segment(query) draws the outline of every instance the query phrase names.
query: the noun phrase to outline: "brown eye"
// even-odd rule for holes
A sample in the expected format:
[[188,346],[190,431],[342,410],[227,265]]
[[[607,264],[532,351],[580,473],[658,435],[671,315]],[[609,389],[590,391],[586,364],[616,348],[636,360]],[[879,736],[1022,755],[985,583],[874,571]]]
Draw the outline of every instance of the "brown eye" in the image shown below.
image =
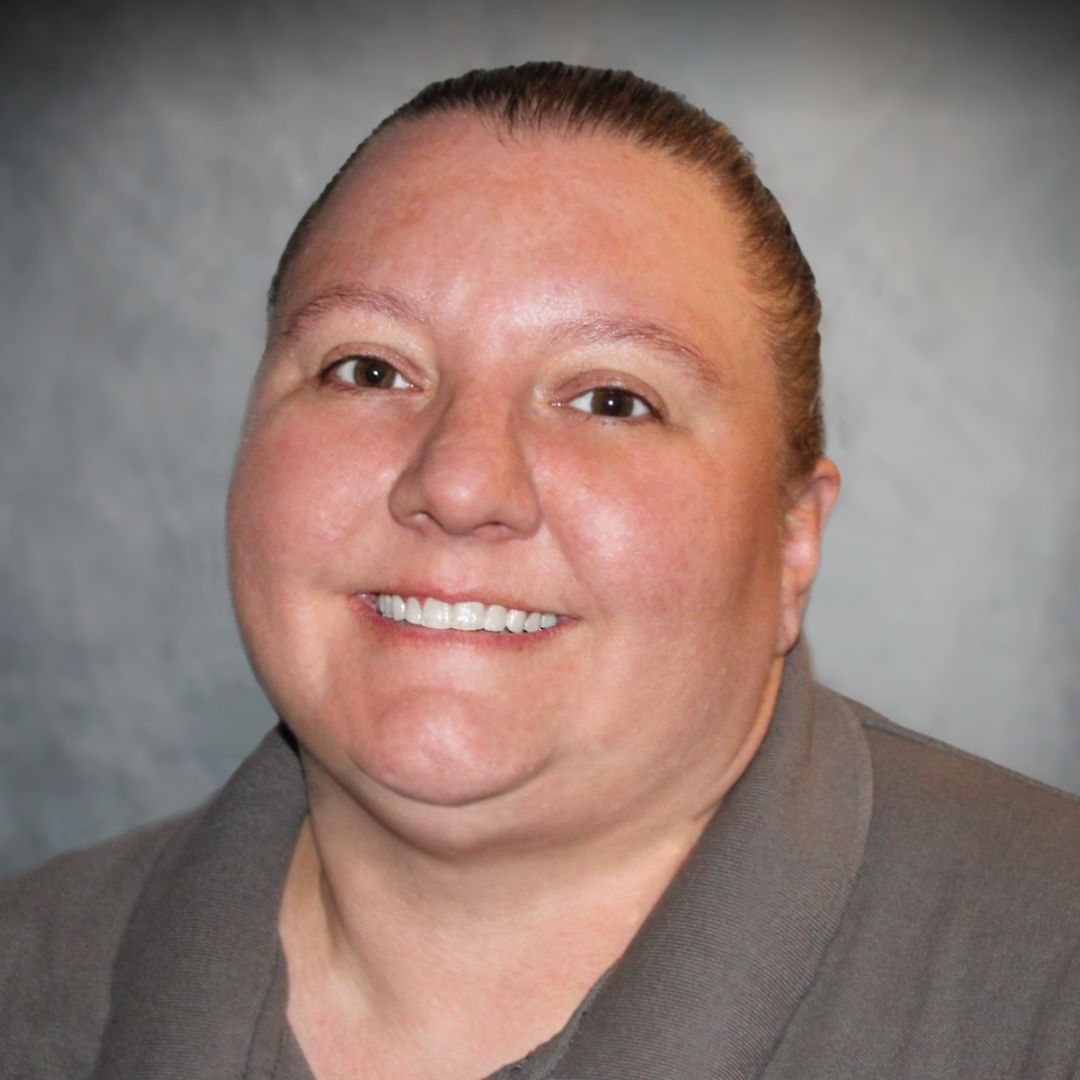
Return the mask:
[[393,365],[381,358],[369,356],[352,356],[339,361],[330,369],[330,373],[334,374],[343,381],[361,388],[395,389],[408,387],[410,385]]
[[614,418],[634,418],[655,415],[655,411],[641,396],[619,387],[601,387],[581,394],[567,403],[572,407],[595,415]]

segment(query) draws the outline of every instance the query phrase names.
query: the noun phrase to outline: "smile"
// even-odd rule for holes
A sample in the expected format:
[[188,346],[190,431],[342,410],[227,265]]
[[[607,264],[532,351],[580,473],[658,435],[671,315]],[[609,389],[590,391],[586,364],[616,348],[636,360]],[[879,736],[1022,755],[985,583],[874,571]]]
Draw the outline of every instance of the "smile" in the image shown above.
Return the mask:
[[377,610],[385,619],[424,627],[432,630],[483,631],[494,633],[532,633],[547,630],[557,625],[559,619],[555,614],[535,611],[529,612],[496,604],[489,605],[476,601],[450,603],[433,598],[402,597],[398,595],[379,593],[377,597]]

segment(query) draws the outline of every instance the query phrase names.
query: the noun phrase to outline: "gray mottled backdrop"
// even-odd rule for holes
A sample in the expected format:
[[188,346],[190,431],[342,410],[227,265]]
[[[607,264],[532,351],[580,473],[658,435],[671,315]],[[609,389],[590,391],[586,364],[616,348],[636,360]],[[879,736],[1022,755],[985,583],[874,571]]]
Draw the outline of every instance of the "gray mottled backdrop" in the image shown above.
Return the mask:
[[793,0],[734,3],[351,3],[102,6],[38,2],[6,13],[0,72],[0,229],[3,235],[0,411],[0,869],[9,869],[189,805],[218,785],[273,719],[245,664],[226,599],[221,509],[246,386],[259,352],[263,290],[287,231],[330,172],[380,116],[427,81],[475,66],[551,57],[637,69],[700,102],[742,134],[787,208],[822,283],[831,446],[846,478],[809,624],[820,673],[835,685],[912,725],[1067,788],[1080,790],[1080,364],[1076,330],[1080,291],[1077,25],[1058,10],[1025,3],[1006,13],[982,5],[942,12]]

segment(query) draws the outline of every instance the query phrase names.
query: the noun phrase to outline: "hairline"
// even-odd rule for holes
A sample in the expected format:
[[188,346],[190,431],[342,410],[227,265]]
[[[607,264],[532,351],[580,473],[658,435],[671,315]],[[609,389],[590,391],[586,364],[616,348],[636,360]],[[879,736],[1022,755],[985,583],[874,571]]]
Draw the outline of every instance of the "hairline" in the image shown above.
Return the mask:
[[518,141],[528,137],[576,139],[607,138],[647,152],[654,152],[700,176],[730,214],[735,229],[739,262],[737,269],[758,303],[763,319],[769,320],[769,297],[753,273],[752,233],[734,198],[715,174],[703,161],[658,140],[649,140],[633,129],[620,129],[608,124],[576,125],[563,117],[547,118],[543,121],[533,118],[509,117],[465,103],[438,105],[419,115],[392,114],[381,122],[353,151],[304,214],[290,239],[299,242],[287,244],[267,294],[267,327],[275,321],[291,268],[336,193],[379,147],[380,143],[412,127],[458,119],[476,119],[501,143]]

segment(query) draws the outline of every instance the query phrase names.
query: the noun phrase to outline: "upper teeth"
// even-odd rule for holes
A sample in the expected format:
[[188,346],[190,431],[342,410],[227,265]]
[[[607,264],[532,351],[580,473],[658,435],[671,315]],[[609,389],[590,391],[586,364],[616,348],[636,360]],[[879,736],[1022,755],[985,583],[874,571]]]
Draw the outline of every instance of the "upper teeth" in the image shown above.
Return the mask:
[[449,629],[466,631],[483,630],[494,632],[508,631],[513,633],[532,632],[548,629],[556,625],[558,619],[555,614],[507,608],[497,604],[488,605],[475,601],[458,602],[452,604],[432,598],[404,597],[392,594],[377,594],[377,610],[386,618],[439,630]]

